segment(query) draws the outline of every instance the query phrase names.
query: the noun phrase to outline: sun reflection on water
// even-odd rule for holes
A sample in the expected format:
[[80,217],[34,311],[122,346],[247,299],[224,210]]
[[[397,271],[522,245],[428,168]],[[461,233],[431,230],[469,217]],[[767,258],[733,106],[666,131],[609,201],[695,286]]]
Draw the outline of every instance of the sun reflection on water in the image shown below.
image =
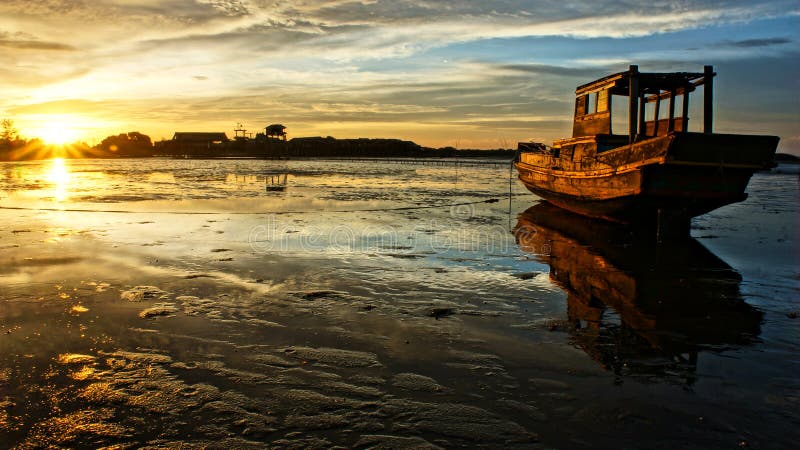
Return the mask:
[[69,197],[69,190],[71,177],[68,166],[63,158],[56,158],[52,160],[52,164],[46,175],[46,180],[52,184],[53,188],[53,198],[57,201],[61,202],[65,200]]

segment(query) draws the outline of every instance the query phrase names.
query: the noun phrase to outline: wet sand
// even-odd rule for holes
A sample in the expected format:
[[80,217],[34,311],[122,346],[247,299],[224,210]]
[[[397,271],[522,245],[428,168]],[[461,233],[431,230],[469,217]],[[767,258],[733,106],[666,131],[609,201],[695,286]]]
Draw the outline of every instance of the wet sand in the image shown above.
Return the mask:
[[751,182],[749,199],[694,220],[692,245],[655,260],[638,252],[640,244],[617,239],[615,232],[565,219],[542,223],[537,198],[509,179],[508,167],[440,167],[340,161],[274,161],[81,160],[2,163],[0,170],[0,444],[9,448],[74,447],[377,448],[519,447],[786,448],[797,442],[800,418],[800,313],[797,239],[798,177],[791,174],[757,174]]

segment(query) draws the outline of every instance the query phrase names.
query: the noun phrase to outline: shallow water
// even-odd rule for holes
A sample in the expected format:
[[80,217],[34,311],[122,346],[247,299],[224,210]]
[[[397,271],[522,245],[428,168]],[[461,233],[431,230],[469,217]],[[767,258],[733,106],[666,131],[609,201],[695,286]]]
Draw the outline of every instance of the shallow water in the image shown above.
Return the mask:
[[800,325],[797,175],[757,173],[749,186],[750,199],[695,219],[690,244],[655,250],[621,231],[550,210],[510,178],[508,165],[444,166],[336,161],[169,160],[53,160],[0,165],[0,445],[13,448],[130,446],[137,447],[375,447],[605,447],[668,448],[793,447],[800,428]]

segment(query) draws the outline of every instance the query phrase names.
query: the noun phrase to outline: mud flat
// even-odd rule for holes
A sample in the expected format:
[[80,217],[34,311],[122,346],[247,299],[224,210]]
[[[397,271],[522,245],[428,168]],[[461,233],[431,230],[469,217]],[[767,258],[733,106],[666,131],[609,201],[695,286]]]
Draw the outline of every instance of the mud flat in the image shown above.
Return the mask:
[[[581,300],[578,281],[593,280],[594,286],[644,284],[637,276],[617,271],[605,277],[596,268],[616,260],[596,248],[565,238],[520,243],[512,232],[535,198],[513,183],[509,199],[508,169],[410,166],[336,161],[82,161],[68,162],[69,179],[50,177],[48,161],[0,165],[0,420],[0,441],[8,447],[293,448],[553,448],[614,447],[626,441],[648,448],[789,448],[797,441],[800,350],[796,232],[798,180],[790,175],[756,174],[747,202],[719,210],[694,222],[696,241],[730,266],[725,275],[685,276],[676,289],[680,295],[705,301],[733,299],[733,309],[702,315],[704,333],[638,301],[653,296],[642,291],[624,307]],[[571,291],[553,272],[564,267],[549,259],[568,244],[566,255],[593,264],[576,266]],[[265,189],[265,173],[288,173],[285,190]],[[720,317],[745,317],[737,323]]]

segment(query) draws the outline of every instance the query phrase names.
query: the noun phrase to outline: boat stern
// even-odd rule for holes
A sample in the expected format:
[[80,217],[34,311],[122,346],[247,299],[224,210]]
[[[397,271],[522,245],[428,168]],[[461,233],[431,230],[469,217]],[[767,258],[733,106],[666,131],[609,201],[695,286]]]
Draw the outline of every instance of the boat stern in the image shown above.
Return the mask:
[[673,165],[717,167],[729,169],[765,170],[774,167],[774,157],[779,140],[778,136],[756,135],[722,134],[712,134],[688,132],[676,132],[665,163]]

